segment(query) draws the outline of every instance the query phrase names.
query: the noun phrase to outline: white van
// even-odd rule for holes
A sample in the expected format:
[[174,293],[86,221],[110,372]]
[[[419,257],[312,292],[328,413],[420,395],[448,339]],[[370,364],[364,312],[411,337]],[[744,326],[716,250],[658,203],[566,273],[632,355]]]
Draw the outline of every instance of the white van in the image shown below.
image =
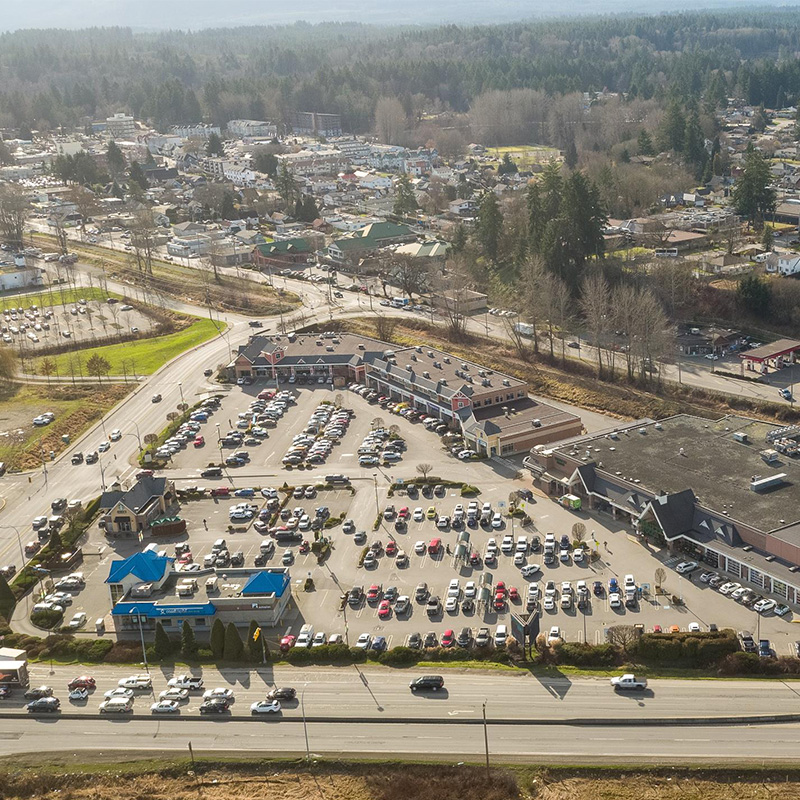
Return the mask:
[[100,704],[99,709],[101,713],[125,713],[133,710],[133,702],[131,698],[123,697],[111,697]]
[[207,594],[211,594],[216,592],[219,590],[218,585],[218,576],[212,576],[207,579],[205,585],[205,589]]
[[104,634],[105,630],[105,625],[104,618],[98,618],[95,623],[96,634],[100,635]]

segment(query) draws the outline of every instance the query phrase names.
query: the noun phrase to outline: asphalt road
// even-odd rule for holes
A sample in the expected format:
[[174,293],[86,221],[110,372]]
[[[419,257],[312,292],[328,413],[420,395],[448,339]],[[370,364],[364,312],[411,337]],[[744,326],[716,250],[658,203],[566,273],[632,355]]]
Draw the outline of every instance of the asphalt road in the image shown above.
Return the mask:
[[[555,723],[591,719],[600,724],[616,721],[639,722],[649,719],[674,720],[729,718],[800,714],[800,682],[756,681],[652,680],[645,692],[613,692],[606,677],[537,676],[517,671],[455,670],[430,666],[422,670],[397,670],[370,665],[335,668],[310,667],[305,669],[278,665],[249,670],[202,669],[206,689],[225,687],[234,689],[236,700],[231,710],[237,715],[249,715],[249,705],[275,686],[292,686],[298,691],[298,701],[285,703],[282,714],[287,719],[299,717],[302,711],[299,699],[303,693],[306,716],[313,719],[414,720],[429,722],[480,718],[482,702],[487,702],[487,713],[493,720]],[[48,664],[35,664],[31,670],[31,686],[50,685],[61,700],[63,711],[95,716],[104,691],[116,687],[118,680],[136,671],[130,667],[56,667],[52,675]],[[66,683],[79,674],[90,674],[97,680],[97,689],[88,701],[73,703],[67,699]],[[439,692],[411,694],[407,682],[421,673],[443,674],[446,688]],[[25,713],[22,695],[18,692],[0,704],[0,711]],[[152,669],[154,694],[165,689],[172,671]],[[137,714],[148,714],[153,695],[139,692],[134,706]],[[182,708],[182,717],[198,717],[199,698],[193,693],[190,702]]]
[[[237,722],[215,718],[187,721],[147,719],[48,720],[0,720],[0,737],[3,754],[42,753],[70,753],[80,760],[80,751],[107,752],[110,746],[128,757],[134,752],[158,755],[170,751],[186,755],[189,741],[196,754],[306,754],[306,733],[310,755],[375,757],[422,756],[452,760],[483,758],[485,734],[481,725],[455,722],[427,725],[412,722],[399,724],[359,723],[292,723],[275,718]],[[800,725],[763,725],[756,727],[683,726],[619,727],[539,726],[534,722],[527,726],[487,725],[490,760],[505,762],[517,760],[578,764],[657,763],[795,763],[800,738]]]

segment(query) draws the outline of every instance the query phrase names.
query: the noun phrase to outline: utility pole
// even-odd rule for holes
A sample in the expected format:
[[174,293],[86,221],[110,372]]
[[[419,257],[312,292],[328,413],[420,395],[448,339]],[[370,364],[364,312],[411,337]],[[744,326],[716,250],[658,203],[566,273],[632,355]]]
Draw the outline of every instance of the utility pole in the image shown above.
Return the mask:
[[487,781],[490,779],[489,743],[488,738],[488,730],[486,714],[486,700],[484,700],[482,704],[482,712],[485,748],[486,772]]

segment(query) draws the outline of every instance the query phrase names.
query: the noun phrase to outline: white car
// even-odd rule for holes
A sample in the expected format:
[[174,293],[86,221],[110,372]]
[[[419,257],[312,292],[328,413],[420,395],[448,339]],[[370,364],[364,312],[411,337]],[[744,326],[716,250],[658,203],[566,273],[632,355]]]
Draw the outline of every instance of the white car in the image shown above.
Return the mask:
[[753,609],[759,613],[766,614],[775,609],[777,605],[775,601],[771,599],[763,599],[753,604]]
[[158,696],[159,700],[180,701],[188,700],[189,696],[189,690],[185,688],[172,687],[160,692]]
[[118,686],[123,688],[136,689],[150,689],[152,686],[152,680],[149,674],[139,674],[123,678],[118,681]]
[[474,599],[477,594],[477,589],[475,581],[469,581],[465,584],[464,591],[464,597],[468,599]]
[[371,641],[371,635],[368,633],[362,633],[358,638],[356,642],[355,647],[359,649],[366,650],[369,648]]
[[527,564],[521,567],[521,573],[523,577],[529,577],[533,575],[541,570],[541,566],[537,564]]
[[514,541],[513,536],[507,535],[502,540],[500,548],[503,553],[509,554],[513,551],[514,547]]
[[572,557],[574,563],[581,563],[584,559],[584,551],[582,547],[580,548],[576,548],[573,550]]
[[234,691],[227,687],[218,687],[216,688],[207,690],[202,694],[203,700],[221,698],[229,700],[234,700]]
[[456,596],[451,596],[447,598],[445,606],[445,610],[452,613],[458,611],[458,604],[459,598]]
[[744,587],[741,587],[730,593],[730,597],[738,602],[741,601],[742,598],[748,590]]
[[609,594],[609,604],[611,608],[618,608],[622,606],[621,598],[620,594],[616,592]]
[[173,688],[183,688],[191,690],[199,690],[203,688],[204,683],[202,677],[183,674],[169,679],[167,683],[168,687]]
[[501,529],[504,525],[502,517],[500,512],[495,512],[492,517],[491,522],[491,527],[494,529]]
[[110,440],[113,442],[120,440],[122,436],[122,432],[118,429],[113,429],[110,434]]
[[525,554],[517,552],[514,556],[514,562],[513,562],[515,566],[522,567],[525,563]]
[[151,705],[151,713],[157,714],[158,713],[177,713],[180,709],[180,704],[174,700],[160,700]]
[[115,697],[124,697],[128,698],[133,697],[134,694],[133,690],[129,688],[117,687],[117,688],[109,690],[104,693],[104,698],[109,699]]
[[548,644],[552,644],[562,639],[562,635],[558,626],[552,626],[549,632],[548,637]]
[[518,536],[515,548],[516,552],[526,554],[528,551],[528,541],[526,536],[522,535]]
[[255,702],[250,706],[251,714],[260,714],[277,713],[281,711],[281,706],[279,701],[260,700]]
[[729,582],[722,585],[719,589],[720,593],[724,595],[728,595],[732,594],[736,590],[741,588],[741,584],[734,582]]
[[543,607],[545,611],[551,611],[555,609],[556,605],[556,599],[555,595],[546,595],[543,602]]
[[449,597],[459,597],[460,593],[460,586],[459,581],[456,577],[450,581],[448,588],[447,595]]
[[422,522],[424,519],[424,510],[420,507],[414,508],[413,517],[414,522]]
[[497,625],[495,636],[495,645],[498,647],[505,647],[508,637],[508,633],[507,626],[503,624]]
[[111,446],[109,441],[102,441],[98,446],[98,452],[102,453],[107,452],[110,448]]
[[676,567],[676,572],[683,574],[684,573],[688,573],[698,568],[699,564],[695,561],[685,561],[680,563]]
[[688,632],[699,632],[701,631],[701,627],[699,623],[695,622],[690,622],[687,627]]
[[497,544],[495,538],[488,538],[486,545],[486,552],[490,552],[495,553],[497,552]]
[[84,612],[78,612],[74,614],[68,625],[69,628],[74,630],[82,627],[86,624],[87,616]]

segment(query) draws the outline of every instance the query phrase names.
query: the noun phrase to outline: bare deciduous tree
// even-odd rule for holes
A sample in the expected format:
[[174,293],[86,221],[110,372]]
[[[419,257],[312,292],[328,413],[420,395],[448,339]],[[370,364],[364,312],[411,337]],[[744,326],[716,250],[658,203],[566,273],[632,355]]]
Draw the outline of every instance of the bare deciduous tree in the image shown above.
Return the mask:
[[432,469],[432,465],[428,463],[420,463],[416,465],[416,472],[425,480],[428,476]]
[[661,566],[655,570],[654,579],[655,584],[658,589],[660,589],[666,579],[667,575],[665,570]]
[[606,638],[609,643],[618,647],[625,652],[639,639],[640,633],[633,625],[616,625],[608,628],[606,632]]
[[397,320],[385,314],[377,314],[374,320],[376,335],[380,340],[387,342],[391,342],[397,325]]
[[581,522],[578,522],[572,525],[572,536],[574,541],[583,542],[586,536],[586,528],[585,524]]
[[378,137],[384,144],[397,144],[400,136],[405,129],[407,124],[406,114],[402,103],[395,97],[384,96],[377,101],[375,112],[375,129]]
[[17,184],[7,183],[0,185],[0,237],[9,244],[15,247],[22,247],[25,225],[29,211],[29,203],[24,189]]
[[611,292],[606,278],[600,273],[595,273],[585,279],[581,287],[580,305],[584,320],[592,338],[592,343],[597,349],[597,368],[598,378],[602,378],[604,374],[603,355],[612,319]]

